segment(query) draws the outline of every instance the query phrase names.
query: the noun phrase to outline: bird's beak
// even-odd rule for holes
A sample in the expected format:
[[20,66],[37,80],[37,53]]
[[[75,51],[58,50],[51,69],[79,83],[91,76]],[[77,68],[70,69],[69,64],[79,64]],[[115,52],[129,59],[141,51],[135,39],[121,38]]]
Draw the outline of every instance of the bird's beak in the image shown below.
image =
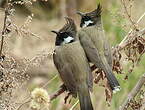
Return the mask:
[[52,30],[51,32],[55,33],[55,34],[59,35],[59,32]]
[[76,13],[81,16],[85,16],[84,15],[82,12],[78,11]]

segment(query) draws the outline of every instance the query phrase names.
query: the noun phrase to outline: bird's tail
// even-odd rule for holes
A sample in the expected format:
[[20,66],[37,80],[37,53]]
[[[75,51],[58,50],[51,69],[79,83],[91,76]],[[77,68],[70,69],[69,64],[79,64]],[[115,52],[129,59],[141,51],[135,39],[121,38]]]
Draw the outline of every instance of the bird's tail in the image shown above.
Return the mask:
[[106,74],[107,79],[110,86],[113,91],[113,93],[115,93],[119,91],[120,91],[121,87],[120,89],[120,85],[117,79],[113,73],[111,68],[107,62],[104,66],[104,69],[103,69]]
[[80,105],[80,110],[94,110],[92,104],[89,91],[88,87],[83,87],[82,85],[79,89],[78,93]]
[[106,75],[107,78],[110,86],[113,91],[113,93],[115,93],[119,91],[120,91],[121,88],[119,83],[116,78],[112,72],[108,72]]

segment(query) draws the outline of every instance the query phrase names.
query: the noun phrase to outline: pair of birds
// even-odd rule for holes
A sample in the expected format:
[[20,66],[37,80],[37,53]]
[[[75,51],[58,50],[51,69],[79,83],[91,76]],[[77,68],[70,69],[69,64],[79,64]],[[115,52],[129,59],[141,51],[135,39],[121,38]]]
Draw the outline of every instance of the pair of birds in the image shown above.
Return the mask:
[[66,19],[67,23],[63,26],[63,28],[58,31],[51,31],[57,34],[55,43],[56,47],[53,56],[54,63],[57,69],[64,84],[69,92],[75,97],[78,95],[80,103],[80,109],[83,110],[93,110],[93,108],[91,100],[89,91],[93,90],[92,89],[93,83],[93,78],[89,63],[90,62],[94,64],[98,68],[102,69],[106,74],[107,79],[110,86],[114,93],[115,92],[120,90],[120,86],[115,76],[113,75],[112,70],[112,59],[111,48],[106,38],[105,39],[105,34],[103,30],[103,26],[101,20],[101,12],[102,8],[99,3],[98,8],[91,12],[85,13],[78,12],[79,15],[81,15],[81,20],[80,27],[83,27],[78,31],[77,32],[76,26],[74,22],[71,18],[66,17]]

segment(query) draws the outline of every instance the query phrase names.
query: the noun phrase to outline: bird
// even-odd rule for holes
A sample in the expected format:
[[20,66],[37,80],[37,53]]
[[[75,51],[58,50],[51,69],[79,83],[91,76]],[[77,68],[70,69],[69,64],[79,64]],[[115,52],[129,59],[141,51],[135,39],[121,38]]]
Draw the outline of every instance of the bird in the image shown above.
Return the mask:
[[94,10],[90,12],[84,13],[78,11],[77,14],[79,14],[81,16],[81,20],[80,25],[81,29],[77,32],[77,37],[80,41],[81,44],[84,49],[85,52],[88,59],[91,63],[95,64],[96,67],[102,69],[106,74],[107,79],[110,86],[113,92],[114,93],[115,93],[121,89],[118,81],[114,75],[112,71],[112,65],[113,67],[112,60],[112,56],[111,47],[105,35],[101,18],[102,7],[99,3],[97,7],[95,10]]
[[60,77],[68,91],[72,94],[72,96],[76,98],[78,95],[80,106],[80,110],[93,110],[93,107],[90,95],[90,91],[92,91],[93,83],[93,78],[89,64],[84,51],[79,41],[76,37],[77,30],[75,25],[74,20],[68,17],[65,17],[65,18],[67,22],[59,31],[51,31],[56,34],[55,48],[53,56],[54,65],[58,71]]

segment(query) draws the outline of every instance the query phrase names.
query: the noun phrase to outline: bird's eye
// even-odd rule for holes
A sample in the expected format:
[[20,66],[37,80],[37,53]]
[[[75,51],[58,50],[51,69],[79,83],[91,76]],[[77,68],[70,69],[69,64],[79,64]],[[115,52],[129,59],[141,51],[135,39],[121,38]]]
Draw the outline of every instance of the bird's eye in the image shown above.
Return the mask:
[[84,21],[88,21],[92,19],[88,16],[85,16],[83,17]]

